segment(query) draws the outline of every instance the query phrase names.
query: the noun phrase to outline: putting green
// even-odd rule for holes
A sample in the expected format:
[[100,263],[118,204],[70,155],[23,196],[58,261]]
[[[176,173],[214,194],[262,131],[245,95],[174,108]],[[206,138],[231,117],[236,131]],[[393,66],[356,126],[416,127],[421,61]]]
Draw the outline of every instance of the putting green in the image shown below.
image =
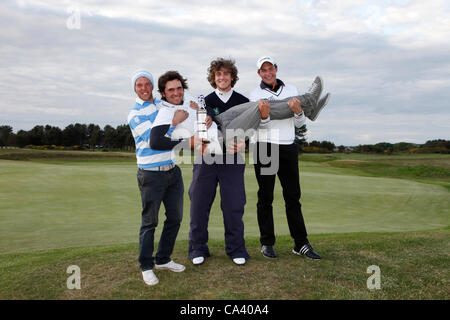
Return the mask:
[[[55,248],[137,242],[140,223],[140,198],[136,177],[136,165],[132,163],[102,163],[98,161],[56,164],[0,160],[0,253],[23,251],[43,250]],[[305,221],[310,234],[321,233],[425,230],[443,227],[449,225],[450,198],[447,191],[439,186],[398,179],[376,178],[321,173],[301,171],[302,202]],[[252,166],[248,166],[246,172],[246,183],[247,203],[244,218],[246,236],[259,236],[256,216],[256,194],[257,186]],[[280,187],[277,181],[274,208],[276,234],[289,234]],[[219,192],[211,213],[209,232],[211,238],[223,239],[223,225]],[[189,228],[189,200],[187,193],[192,176],[191,166],[183,166],[183,175],[185,183],[185,203],[184,218],[178,239],[187,239]],[[155,239],[159,239],[164,213],[160,212],[160,225]]]

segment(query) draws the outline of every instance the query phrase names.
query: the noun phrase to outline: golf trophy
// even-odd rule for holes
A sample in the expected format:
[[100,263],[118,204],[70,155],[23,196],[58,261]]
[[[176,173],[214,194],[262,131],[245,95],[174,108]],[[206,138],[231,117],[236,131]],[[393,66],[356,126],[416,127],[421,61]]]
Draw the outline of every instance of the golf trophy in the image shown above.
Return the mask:
[[207,114],[205,101],[203,95],[200,95],[198,98],[199,103],[199,107],[197,111],[197,122],[198,136],[202,141],[202,143],[206,144],[210,142],[208,138],[208,134],[207,130],[206,121]]

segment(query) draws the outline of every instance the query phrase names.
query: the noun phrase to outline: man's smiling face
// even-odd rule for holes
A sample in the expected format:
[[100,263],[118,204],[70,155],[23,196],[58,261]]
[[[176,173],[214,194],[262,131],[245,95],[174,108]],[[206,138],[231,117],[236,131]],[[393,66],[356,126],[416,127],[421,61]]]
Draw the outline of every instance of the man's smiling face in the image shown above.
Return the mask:
[[275,83],[276,79],[277,71],[277,67],[273,65],[269,62],[264,62],[264,63],[258,71],[258,73],[264,83],[268,85],[272,85]]
[[165,86],[164,93],[163,91],[162,95],[166,100],[168,102],[174,105],[179,105],[182,103],[184,94],[184,90],[180,80],[176,79],[174,80],[168,81]]
[[150,80],[144,77],[141,77],[136,80],[135,85],[135,90],[139,98],[145,101],[153,101],[152,92],[153,88],[151,83]]
[[231,84],[232,78],[230,70],[227,69],[222,67],[221,69],[215,72],[215,83],[218,89],[223,92],[228,92],[231,88]]

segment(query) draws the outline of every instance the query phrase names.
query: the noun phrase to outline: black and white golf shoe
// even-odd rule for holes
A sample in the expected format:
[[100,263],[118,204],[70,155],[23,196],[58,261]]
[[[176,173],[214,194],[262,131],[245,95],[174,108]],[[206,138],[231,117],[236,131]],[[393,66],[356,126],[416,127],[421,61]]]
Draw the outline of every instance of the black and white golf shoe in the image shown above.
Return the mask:
[[321,256],[316,252],[314,250],[309,243],[308,243],[304,245],[299,249],[296,245],[294,248],[292,252],[295,254],[305,256],[311,259],[318,260],[322,259],[321,258]]

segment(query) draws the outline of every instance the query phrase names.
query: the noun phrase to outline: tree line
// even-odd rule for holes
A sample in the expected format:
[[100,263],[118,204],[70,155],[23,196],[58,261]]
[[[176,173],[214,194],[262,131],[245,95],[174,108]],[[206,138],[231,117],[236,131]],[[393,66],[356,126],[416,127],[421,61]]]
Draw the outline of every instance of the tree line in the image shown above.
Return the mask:
[[0,126],[0,147],[11,146],[23,148],[30,145],[37,146],[53,146],[76,147],[76,149],[109,149],[132,150],[134,147],[134,140],[128,125],[120,125],[115,128],[107,124],[103,129],[99,125],[91,124],[87,125],[78,123],[71,124],[62,129],[58,127],[49,125],[37,125],[28,131],[24,130],[20,130],[15,134],[12,127],[4,125]]
[[[77,123],[68,125],[63,129],[49,125],[38,125],[29,130],[20,130],[16,133],[13,132],[13,127],[6,125],[0,125],[0,147],[4,147],[8,146],[21,148],[29,146],[45,146],[52,149],[59,145],[71,149],[95,149],[134,150],[135,146],[133,137],[130,129],[127,124],[120,125],[115,128],[107,124],[103,129],[99,125],[91,124],[81,124]],[[299,146],[300,152],[307,153],[325,153],[340,152],[389,154],[402,153],[450,153],[450,141],[441,139],[427,141],[425,144],[417,144],[404,142],[394,143],[383,142],[375,144],[365,144],[352,147],[340,145],[336,146],[333,142],[327,141],[315,141],[307,142],[305,137],[306,129],[305,126],[297,130],[295,143]]]
[[[23,148],[29,146],[45,146],[51,149],[57,146],[63,146],[67,148],[84,149],[109,149],[134,150],[135,146],[131,131],[127,124],[120,125],[115,128],[107,124],[103,129],[99,126],[94,124],[89,125],[76,123],[69,125],[63,129],[49,125],[38,125],[29,130],[20,130],[15,134],[12,127],[4,125],[0,126],[0,147],[10,146]],[[333,142],[325,141],[313,141],[309,143],[305,139],[306,125],[296,132],[296,142],[303,152],[322,152],[327,153],[335,151],[336,147]]]
[[360,145],[354,148],[351,152],[362,153],[380,153],[384,154],[407,153],[435,153],[450,154],[450,141],[442,139],[437,139],[433,140],[429,140],[424,144],[418,144],[402,142],[393,144],[391,143],[384,142],[371,145],[368,144],[364,145]]

